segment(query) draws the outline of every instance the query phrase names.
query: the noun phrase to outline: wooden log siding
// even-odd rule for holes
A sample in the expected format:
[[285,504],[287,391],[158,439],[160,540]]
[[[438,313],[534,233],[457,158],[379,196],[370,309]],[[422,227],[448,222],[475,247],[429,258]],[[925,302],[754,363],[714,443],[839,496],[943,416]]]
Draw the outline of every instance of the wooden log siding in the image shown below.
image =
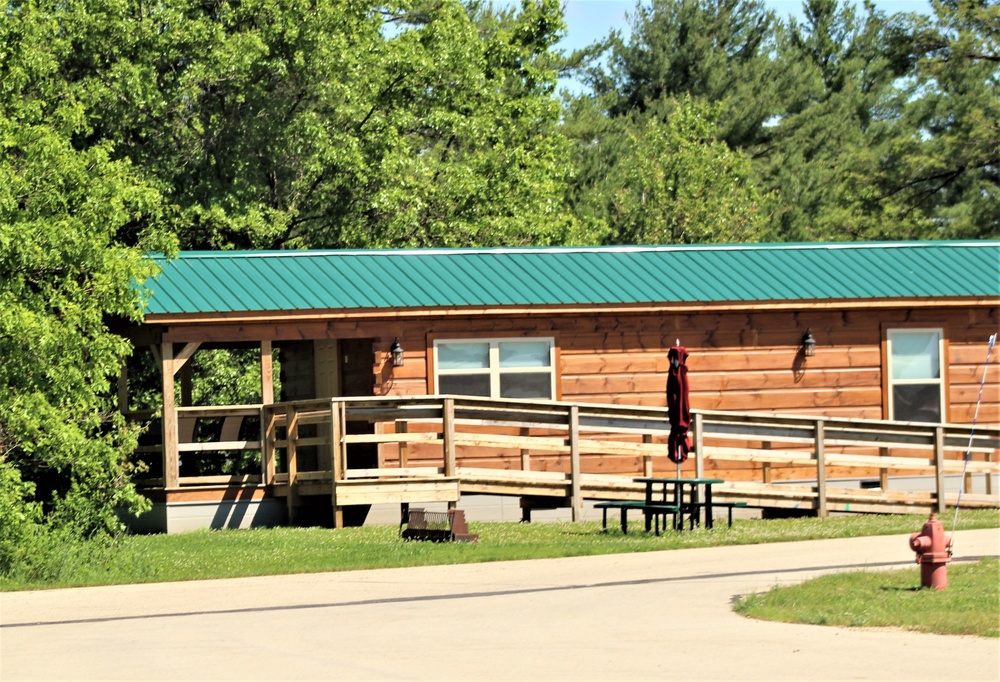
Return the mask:
[[[663,406],[668,349],[677,338],[688,348],[693,408],[886,419],[882,381],[882,345],[886,329],[913,327],[942,328],[946,341],[948,372],[948,422],[972,423],[987,339],[1000,325],[996,306],[894,307],[875,302],[867,309],[819,304],[799,310],[675,310],[655,313],[621,312],[510,314],[500,310],[474,314],[426,312],[397,319],[332,319],[314,322],[300,320],[269,324],[230,324],[169,327],[163,338],[220,342],[337,338],[377,338],[386,352],[375,358],[376,394],[421,396],[433,392],[432,338],[505,335],[557,337],[559,361],[557,383],[560,398],[571,401]],[[980,418],[992,424],[1000,421],[1000,366],[992,368]],[[407,350],[407,363],[398,369],[386,365],[388,346],[396,336]],[[817,354],[805,361],[799,356],[799,343],[805,328],[811,328],[818,341]]]
[[[554,336],[557,341],[557,383],[559,399],[577,403],[601,403],[663,408],[668,364],[667,352],[677,338],[687,347],[693,410],[802,415],[808,417],[883,419],[887,417],[883,381],[883,346],[886,330],[909,327],[941,328],[945,339],[947,422],[970,424],[975,413],[988,336],[1000,325],[997,305],[926,302],[903,307],[875,301],[866,306],[844,304],[778,305],[772,311],[755,302],[755,310],[676,306],[656,311],[503,311],[395,313],[391,310],[357,316],[332,311],[320,321],[293,317],[273,321],[213,324],[176,324],[163,328],[163,342],[182,344],[180,356],[199,343],[260,343],[263,350],[287,340],[338,338],[374,338],[377,345],[373,365],[376,395],[421,397],[433,391],[432,339],[477,336]],[[809,468],[790,461],[704,460],[705,473],[740,480],[760,480],[765,474],[778,481],[804,477]],[[643,455],[626,453],[590,455],[584,447],[580,453],[580,471],[613,474],[643,472],[647,461]],[[1000,361],[991,364],[979,416],[979,424],[1000,424]],[[168,487],[177,487],[176,462],[167,452],[178,449],[176,411],[167,408],[165,461]],[[540,471],[566,470],[569,453],[527,449],[529,466]],[[477,458],[520,471],[523,454],[499,448],[481,451]],[[407,444],[407,459],[416,466],[439,457],[436,443],[414,442]],[[390,367],[387,347],[396,336],[408,352],[404,367]],[[798,351],[804,329],[811,328],[818,341],[816,356],[804,360]],[[265,481],[284,449],[275,437],[263,464]],[[399,443],[388,442],[379,447],[386,462],[399,457]],[[162,363],[166,377],[184,361],[170,356]],[[852,475],[863,470],[837,466],[836,474]],[[828,455],[852,454],[828,445]],[[757,441],[747,447],[769,447],[766,441]],[[517,435],[522,427],[512,425],[510,433]],[[422,427],[411,421],[408,428],[419,431]]]
[[[376,370],[377,377],[390,379],[375,390],[390,395],[425,396],[434,387],[429,363],[430,341],[421,346],[420,338],[488,336],[519,330],[523,336],[558,334],[560,344],[559,383],[563,400],[663,407],[668,348],[677,337],[690,348],[691,405],[696,409],[879,419],[884,417],[880,326],[941,326],[948,340],[948,357],[958,360],[982,356],[984,324],[965,329],[946,322],[967,317],[938,311],[880,309],[876,311],[812,311],[790,327],[788,313],[707,313],[703,315],[670,315],[557,316],[540,323],[532,318],[449,317],[445,320],[410,320],[402,343],[408,349],[406,365],[387,374],[381,365]],[[960,366],[954,377],[949,367],[951,421],[972,421],[978,364]],[[632,472],[639,457],[605,454],[592,459],[582,452],[582,470],[615,473]],[[739,479],[756,478],[767,462],[705,462],[712,475],[723,473]],[[803,362],[798,356],[802,327],[811,324],[822,345],[816,356]],[[531,467],[544,471],[564,469],[563,453],[542,453],[530,456]],[[481,449],[481,460],[500,462],[505,468],[520,469],[520,453]],[[980,416],[981,423],[995,423],[1000,412],[1000,395],[988,390]],[[777,482],[807,476],[809,467],[773,464],[771,473]],[[434,445],[412,443],[407,457],[418,463],[438,456]],[[728,338],[743,343],[773,343],[779,336],[786,341],[781,347],[710,346]],[[398,457],[398,445],[382,445],[383,458]],[[367,323],[362,333],[390,338]],[[746,334],[748,323],[771,331]],[[968,384],[958,386],[954,379],[963,373]],[[967,314],[989,320],[980,310]],[[837,326],[823,320],[836,319]]]

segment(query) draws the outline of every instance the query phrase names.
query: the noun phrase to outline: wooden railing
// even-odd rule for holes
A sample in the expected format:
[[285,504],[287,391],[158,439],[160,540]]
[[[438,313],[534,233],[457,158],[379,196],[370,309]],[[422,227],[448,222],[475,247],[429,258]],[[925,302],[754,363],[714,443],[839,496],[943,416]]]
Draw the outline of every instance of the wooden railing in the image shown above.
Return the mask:
[[[260,436],[250,439],[240,438],[246,418],[260,419],[263,405],[204,406],[178,407],[178,456],[183,457],[185,453],[219,453],[224,456],[234,453],[260,451],[263,445]],[[185,476],[177,475],[178,484],[182,487],[214,485],[243,485],[260,484],[264,478],[260,473],[227,474]],[[140,446],[137,451],[140,457],[150,457],[163,460],[163,445],[161,444]],[[216,430],[216,437],[198,438],[199,424],[206,421],[221,422]],[[148,487],[164,485],[164,477],[155,475],[137,476],[137,482]],[[149,421],[153,415],[152,411],[130,413],[125,416],[141,421]]]
[[[733,481],[723,488],[734,497],[742,497],[757,506],[798,506],[803,503],[823,517],[830,511],[912,511],[916,508],[929,508],[940,512],[957,503],[961,486],[963,505],[974,507],[997,507],[1000,501],[994,491],[993,477],[1000,473],[997,456],[1000,445],[1000,427],[978,427],[974,435],[968,425],[914,423],[817,417],[795,417],[695,411],[693,431],[699,464],[741,463],[759,465],[760,480]],[[890,490],[890,474],[928,478],[927,490]],[[829,486],[828,479],[877,476],[873,488],[865,489]],[[963,475],[960,485],[949,491],[945,484],[945,475]],[[786,478],[811,479],[810,483],[777,483],[780,472]],[[983,476],[982,493],[973,485],[975,475]]]
[[[668,412],[661,408],[536,401],[494,400],[455,396],[391,397],[299,401],[265,406],[261,410],[263,483],[288,496],[291,513],[299,494],[329,494],[336,509],[347,503],[414,500],[419,494],[454,503],[457,492],[565,498],[578,519],[584,499],[631,499],[642,494],[632,477],[677,471],[667,458]],[[946,491],[945,476],[964,473],[962,505],[972,507],[998,507],[992,477],[1000,473],[997,456],[1000,445],[1000,427],[978,427],[973,437],[968,426],[695,411],[692,433],[694,448],[684,473],[719,475],[728,483],[715,489],[721,499],[748,500],[752,506],[806,508],[824,516],[832,511],[941,511],[957,502],[959,490]],[[351,447],[363,444],[378,448],[378,466],[351,467]],[[889,490],[890,475],[905,474],[926,478],[928,490]],[[876,476],[880,490],[836,487],[831,479]],[[974,475],[985,476],[984,493],[972,486]],[[315,424],[315,436],[301,436],[301,428]],[[311,466],[304,466],[300,454],[309,447]]]

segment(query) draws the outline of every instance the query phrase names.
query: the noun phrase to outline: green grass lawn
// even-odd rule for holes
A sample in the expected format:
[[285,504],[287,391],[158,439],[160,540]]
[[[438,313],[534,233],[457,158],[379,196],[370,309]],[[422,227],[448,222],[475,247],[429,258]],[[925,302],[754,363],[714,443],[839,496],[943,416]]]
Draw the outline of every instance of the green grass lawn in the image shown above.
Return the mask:
[[941,591],[919,588],[919,570],[869,571],[826,575],[795,586],[776,587],[767,592],[746,596],[737,602],[734,610],[752,618],[786,622],[855,627],[897,627],[929,633],[1000,637],[1000,561],[994,558],[971,563],[951,563],[948,568],[948,589]]
[[[684,548],[910,533],[919,531],[927,516],[875,515],[851,515],[824,519],[810,518],[777,520],[737,519],[732,528],[717,524],[715,529],[667,533],[658,537],[641,531],[623,535],[614,523],[603,533],[599,522],[565,523],[470,523],[471,532],[481,535],[478,543],[435,543],[402,541],[395,526],[377,526],[336,530],[317,528],[282,528],[251,530],[197,531],[174,535],[125,536],[113,543],[60,546],[49,555],[44,572],[0,578],[0,590],[43,589],[76,586],[174,581],[428,565],[531,559],[679,549]],[[1000,510],[962,511],[956,529],[946,522],[946,531],[1000,527]]]

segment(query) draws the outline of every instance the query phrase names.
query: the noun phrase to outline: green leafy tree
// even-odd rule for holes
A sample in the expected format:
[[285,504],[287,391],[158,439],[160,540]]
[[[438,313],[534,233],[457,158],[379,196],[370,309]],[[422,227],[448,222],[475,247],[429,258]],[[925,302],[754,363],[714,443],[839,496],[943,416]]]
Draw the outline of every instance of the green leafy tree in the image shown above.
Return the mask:
[[624,185],[624,159],[634,148],[627,135],[629,120],[624,118],[609,119],[599,98],[586,95],[574,96],[564,95],[564,120],[561,127],[562,132],[572,144],[574,174],[566,185],[567,203],[571,206],[581,230],[590,233],[592,245],[614,241],[610,224],[611,195]]
[[61,76],[62,65],[75,58],[71,17],[56,17],[29,4],[9,6],[0,24],[0,209],[0,358],[0,515],[6,519],[0,526],[0,569],[17,560],[12,551],[39,526],[80,538],[120,531],[119,511],[138,512],[148,505],[130,483],[128,458],[137,434],[115,414],[110,384],[130,350],[127,341],[109,331],[110,317],[138,319],[142,301],[134,285],[149,277],[152,265],[141,255],[152,243],[124,244],[115,240],[122,227],[141,224],[157,211],[158,195],[137,178],[129,162],[114,160],[110,143],[89,144],[85,109]]
[[621,243],[652,244],[759,241],[767,218],[761,211],[762,200],[753,184],[749,159],[714,138],[714,111],[686,97],[660,122],[658,117],[648,117],[643,124],[627,129],[629,148],[621,162],[624,168],[622,185],[611,194],[609,215],[614,241]]
[[326,2],[251,0],[244,2],[173,0],[152,4],[123,0],[96,2],[47,3],[57,15],[78,4],[92,9],[73,37],[81,58],[64,71],[84,102],[94,137],[115,141],[116,155],[130,159],[164,195],[163,220],[187,248],[448,246],[561,242],[574,237],[573,217],[562,203],[562,183],[570,171],[567,142],[558,134],[559,105],[554,95],[556,65],[551,50],[563,26],[557,0],[526,0],[515,14],[457,0],[397,1],[378,5],[358,0]]
[[[672,108],[674,99],[688,94],[719,109],[717,136],[732,149],[752,158],[751,182],[765,198],[766,238],[786,240],[884,239],[996,235],[997,231],[997,124],[997,3],[993,0],[946,0],[935,5],[938,19],[933,23],[914,15],[885,15],[868,3],[861,9],[841,0],[805,0],[802,20],[780,21],[753,0],[656,0],[638,8],[629,42],[612,35],[608,66],[590,70],[596,105],[611,119],[631,117],[638,123]],[[602,168],[585,143],[577,157],[584,180]]]
[[776,54],[776,16],[755,0],[655,0],[648,4],[637,4],[628,41],[614,33],[609,36],[607,61],[587,68],[584,77],[593,92],[567,100],[564,133],[574,141],[575,174],[568,193],[580,223],[604,228],[604,240],[617,243],[757,241],[773,237],[768,216],[775,211],[753,158],[771,153],[775,131],[773,124],[790,92],[804,89],[802,68],[781,63]]

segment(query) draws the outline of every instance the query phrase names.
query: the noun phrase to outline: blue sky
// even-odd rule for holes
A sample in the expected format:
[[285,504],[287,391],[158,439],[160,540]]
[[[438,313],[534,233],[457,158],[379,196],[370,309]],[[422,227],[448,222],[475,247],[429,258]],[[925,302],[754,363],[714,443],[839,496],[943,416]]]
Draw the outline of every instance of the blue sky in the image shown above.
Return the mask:
[[[606,36],[612,28],[627,31],[628,23],[626,16],[634,11],[635,5],[634,0],[565,0],[565,19],[568,27],[566,36],[560,44],[561,49],[571,50],[586,46]],[[886,13],[903,12],[919,12],[931,14],[931,6],[929,0],[875,0],[876,7]],[[791,15],[801,16],[802,0],[766,0],[767,4],[783,17]]]

